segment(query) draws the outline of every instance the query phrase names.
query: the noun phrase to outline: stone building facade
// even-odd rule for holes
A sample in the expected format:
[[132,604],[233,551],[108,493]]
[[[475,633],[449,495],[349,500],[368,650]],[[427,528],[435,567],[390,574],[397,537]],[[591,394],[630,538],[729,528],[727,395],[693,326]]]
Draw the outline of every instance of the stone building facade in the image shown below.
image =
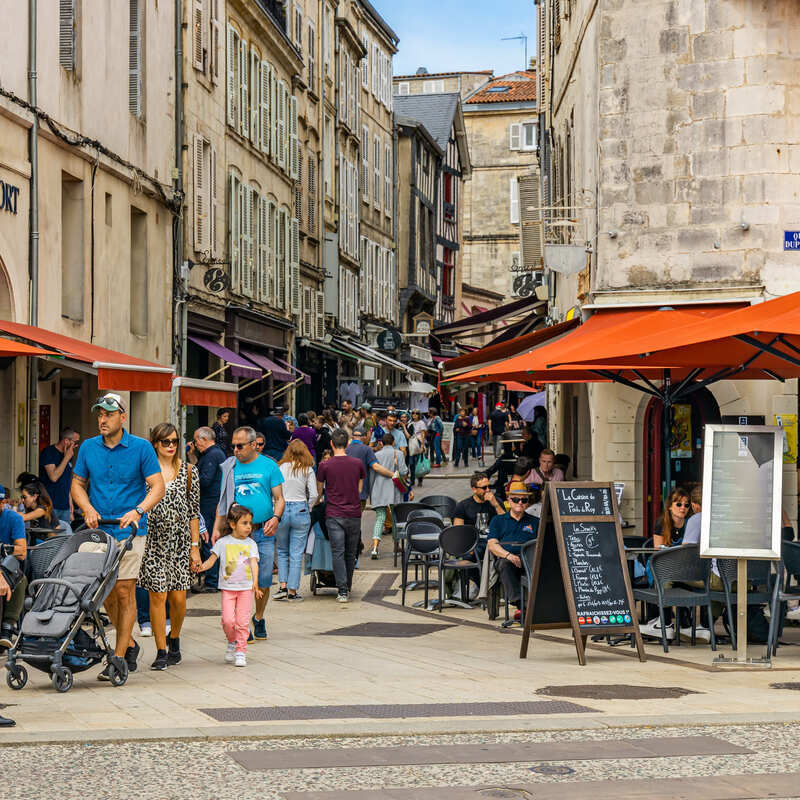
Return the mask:
[[[792,111],[800,82],[795,35],[800,27],[794,3],[745,4],[728,0],[650,1],[544,0],[538,4],[542,194],[545,216],[546,241],[576,244],[591,251],[587,269],[575,275],[551,273],[550,316],[560,321],[577,303],[585,316],[610,306],[756,302],[800,288],[794,267],[797,253],[784,250],[784,231],[798,228],[800,189],[794,176],[800,118]],[[626,481],[623,515],[648,532],[661,490],[658,465],[651,463],[653,407],[642,393],[608,384],[552,387],[550,394],[552,432],[556,447],[577,455],[578,478]],[[710,386],[691,410],[710,422],[726,416],[761,416],[771,425],[775,414],[797,414],[797,383],[724,381]],[[784,465],[785,509],[792,519],[797,515],[795,465]],[[681,479],[697,479],[702,433],[697,430],[694,458],[682,465]]]
[[393,77],[393,91],[395,95],[401,96],[419,94],[429,94],[458,93],[464,99],[480,87],[486,84],[493,76],[493,70],[434,73],[428,73],[427,68],[421,67],[414,75],[398,75]]

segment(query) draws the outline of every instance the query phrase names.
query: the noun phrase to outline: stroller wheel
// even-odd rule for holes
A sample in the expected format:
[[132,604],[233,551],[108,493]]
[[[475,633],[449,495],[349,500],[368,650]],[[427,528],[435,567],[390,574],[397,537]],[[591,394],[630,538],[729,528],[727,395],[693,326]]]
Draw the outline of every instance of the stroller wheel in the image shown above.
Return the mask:
[[7,685],[14,690],[20,690],[26,685],[28,678],[28,674],[26,668],[21,665],[12,667],[7,665],[8,671],[6,677]]
[[128,677],[127,665],[124,660],[113,656],[109,661],[108,667],[109,673],[109,679],[112,686],[118,687],[124,685]]
[[59,692],[63,693],[69,691],[73,684],[73,672],[67,667],[54,668],[51,680],[54,688]]
[[316,595],[317,583],[316,575],[312,572],[310,579],[310,590],[314,596]]

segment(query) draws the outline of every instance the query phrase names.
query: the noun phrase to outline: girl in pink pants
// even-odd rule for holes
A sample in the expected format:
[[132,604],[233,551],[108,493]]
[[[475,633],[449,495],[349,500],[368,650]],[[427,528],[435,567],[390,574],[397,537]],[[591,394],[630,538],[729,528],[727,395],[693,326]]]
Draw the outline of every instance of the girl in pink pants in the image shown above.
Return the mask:
[[252,529],[252,512],[240,504],[233,504],[228,511],[226,523],[228,533],[216,542],[208,559],[197,567],[197,571],[205,571],[220,559],[219,587],[221,591],[222,625],[228,641],[224,660],[238,667],[246,667],[246,654],[249,624],[254,592],[259,599],[263,592],[258,587],[258,546],[250,536]]

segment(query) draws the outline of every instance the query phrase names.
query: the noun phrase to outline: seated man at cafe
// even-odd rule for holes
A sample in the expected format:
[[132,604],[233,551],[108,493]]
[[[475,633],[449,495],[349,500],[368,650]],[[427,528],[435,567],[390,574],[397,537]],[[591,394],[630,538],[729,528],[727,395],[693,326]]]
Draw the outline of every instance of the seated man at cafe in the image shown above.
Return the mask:
[[555,466],[555,454],[552,449],[546,448],[540,452],[538,468],[532,469],[529,476],[526,480],[527,483],[543,484],[548,481],[552,481],[559,482],[564,480],[564,472],[559,468]]
[[[521,595],[521,577],[524,572],[520,554],[522,544],[536,537],[538,529],[538,520],[524,512],[530,501],[530,494],[526,486],[520,483],[512,483],[508,493],[510,505],[510,512],[494,518],[490,524],[487,545],[490,552],[498,559],[496,565],[504,590],[505,596],[509,603],[520,609]],[[519,618],[519,612],[514,618]]]
[[471,525],[476,527],[482,532],[486,529],[495,516],[504,514],[505,510],[489,487],[489,480],[484,472],[475,472],[470,479],[470,484],[472,495],[458,503],[453,513],[453,525]]

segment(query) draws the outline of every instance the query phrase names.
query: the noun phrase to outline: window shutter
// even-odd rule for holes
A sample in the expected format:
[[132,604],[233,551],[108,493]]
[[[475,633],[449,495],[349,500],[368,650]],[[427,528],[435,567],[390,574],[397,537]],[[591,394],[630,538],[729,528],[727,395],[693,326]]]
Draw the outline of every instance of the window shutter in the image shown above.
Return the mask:
[[379,73],[380,67],[380,58],[381,52],[379,46],[373,42],[372,61],[372,93],[374,97],[379,98],[379,85],[380,77]]
[[286,210],[281,209],[282,222],[283,226],[283,254],[284,258],[282,267],[284,276],[284,289],[285,293],[283,306],[286,310],[290,310],[292,306],[292,279],[291,256],[292,244],[291,240],[290,219]]
[[300,158],[298,132],[298,104],[296,96],[290,96],[290,113],[289,117],[290,123],[290,139],[291,166],[290,177],[296,181],[300,179],[300,166],[299,162]]
[[278,81],[278,104],[277,108],[278,116],[277,134],[278,162],[281,167],[286,170],[288,165],[286,159],[287,154],[286,141],[286,86],[283,80]]
[[248,43],[240,38],[239,45],[239,121],[239,131],[244,138],[249,138],[249,107],[248,56]]
[[212,83],[216,84],[219,79],[219,57],[220,35],[219,0],[210,0],[211,6],[209,60],[209,72]]
[[292,218],[290,223],[291,265],[290,263],[291,275],[291,310],[293,314],[300,314],[301,310],[301,299],[300,295],[301,287],[300,283],[299,222],[296,218]]
[[387,315],[388,321],[395,322],[395,311],[397,295],[397,278],[395,268],[395,253],[388,250],[386,255],[389,281],[388,302],[389,306]]
[[369,90],[369,63],[370,41],[369,36],[367,32],[362,32],[362,43],[366,52],[364,56],[361,60],[360,68],[361,74],[361,85],[365,90]]
[[261,61],[255,48],[251,46],[250,51],[249,94],[250,116],[249,120],[250,134],[250,140],[256,147],[260,147],[260,141],[261,137],[260,132],[260,99],[261,77],[260,71]]
[[312,286],[302,286],[302,308],[300,330],[302,337],[313,337],[313,309],[314,299]]
[[264,283],[266,275],[265,263],[266,253],[266,237],[264,226],[266,199],[258,194],[257,201],[257,217],[255,254],[256,252],[254,297],[260,301],[264,296]]
[[308,156],[307,167],[307,228],[312,235],[316,235],[316,165],[313,154]]
[[273,161],[278,162],[278,121],[277,92],[277,78],[274,68],[270,67],[269,77],[270,91],[270,104],[269,108],[270,118],[270,135],[271,139],[270,152]]
[[217,196],[216,167],[216,148],[212,146],[210,149],[210,159],[208,177],[208,181],[210,189],[209,194],[209,249],[212,257],[216,257],[217,253],[217,207],[218,203]]
[[227,121],[230,126],[236,128],[237,113],[238,105],[238,87],[236,81],[236,67],[238,55],[237,34],[234,28],[228,23],[227,30]]
[[408,82],[400,82],[399,87],[398,95],[404,96],[409,94],[409,86],[410,86]]
[[521,146],[521,125],[518,123],[512,123],[509,128],[509,150],[520,150]]
[[240,208],[239,181],[236,175],[231,172],[230,179],[230,231],[229,236],[231,268],[231,281],[234,291],[239,291],[240,275],[240,237],[239,214]]
[[194,68],[202,71],[204,68],[203,53],[204,26],[204,11],[203,6],[204,0],[193,0],[192,15],[192,59]]
[[376,208],[380,208],[381,204],[382,183],[381,178],[381,151],[379,138],[376,134],[373,139],[373,165],[374,175],[373,198],[373,203]]
[[324,290],[316,290],[315,295],[315,325],[314,338],[320,341],[324,339],[325,331],[325,327],[324,312],[325,308],[324,299]]
[[310,90],[315,93],[316,77],[315,62],[316,42],[315,29],[313,25],[309,22],[308,27],[307,67],[308,71],[308,85]]
[[59,62],[62,67],[70,71],[75,69],[75,0],[59,0]]
[[248,186],[243,186],[244,212],[243,238],[244,242],[243,248],[242,273],[242,292],[249,297],[254,297],[255,249],[255,242],[254,229],[257,225],[257,205],[258,194],[256,190]]
[[338,175],[338,199],[337,197],[339,216],[339,250],[345,250],[345,233],[347,216],[346,195],[344,173],[344,157],[340,155],[338,164],[339,168]]
[[273,220],[273,267],[274,279],[273,283],[274,289],[274,305],[279,308],[284,307],[285,295],[284,270],[283,267],[283,246],[284,242],[281,212],[277,207],[274,207]]
[[519,207],[518,182],[516,177],[509,178],[510,221],[513,224],[519,224]]
[[261,61],[259,74],[260,114],[260,141],[259,145],[262,152],[269,153],[270,149],[270,73],[271,69],[269,65],[266,61]]
[[194,249],[198,252],[202,252],[207,249],[206,240],[207,211],[206,207],[205,186],[203,171],[203,137],[195,133],[193,137],[193,182],[194,204]]
[[130,15],[129,20],[129,109],[131,114],[138,117],[142,114],[141,101],[142,88],[141,35],[140,0],[129,0]]
[[384,208],[386,216],[391,216],[392,198],[392,175],[393,171],[391,146],[387,143],[385,147],[384,180]]
[[297,149],[298,150],[297,161],[298,168],[297,179],[295,185],[295,215],[302,229],[303,226],[303,188],[302,169],[303,159],[299,151],[299,143]]

